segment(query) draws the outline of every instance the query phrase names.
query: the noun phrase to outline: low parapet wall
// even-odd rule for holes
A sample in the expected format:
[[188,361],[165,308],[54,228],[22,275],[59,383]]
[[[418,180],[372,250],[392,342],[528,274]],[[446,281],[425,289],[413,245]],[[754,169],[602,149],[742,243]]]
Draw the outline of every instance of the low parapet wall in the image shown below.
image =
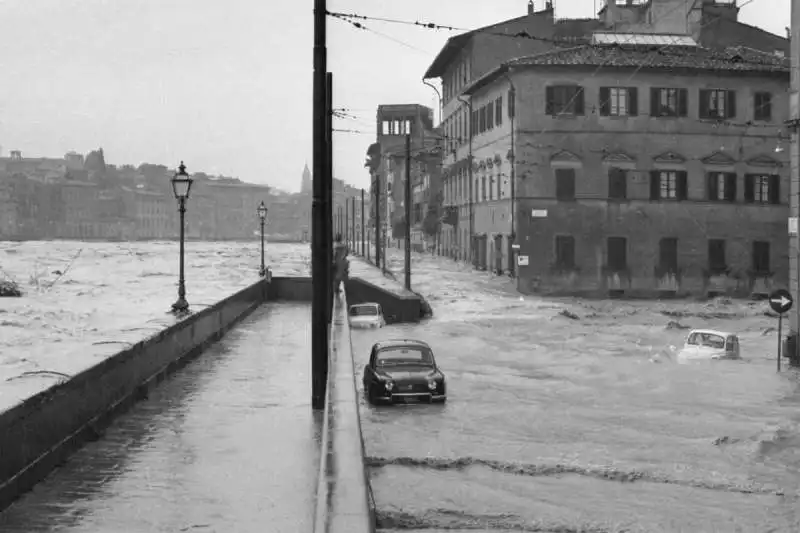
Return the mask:
[[355,370],[347,312],[348,303],[344,292],[340,291],[334,302],[333,321],[330,332],[329,370],[323,426],[320,471],[314,533],[372,533],[375,529],[375,518],[370,497],[369,481],[364,458],[364,450],[355,377]]
[[410,323],[419,322],[423,315],[423,305],[422,300],[418,295],[411,293],[400,293],[379,286],[359,277],[351,277],[344,283],[350,305],[371,302],[378,303],[382,307],[387,324],[400,323]]
[[96,437],[114,416],[148,394],[149,390],[170,372],[197,355],[267,299],[269,293],[284,294],[303,294],[294,284],[287,288],[273,287],[261,280],[221,301],[186,318],[158,333],[112,356],[66,381],[31,397],[14,407],[0,414],[0,510],[4,509],[21,494],[31,488],[84,442]]

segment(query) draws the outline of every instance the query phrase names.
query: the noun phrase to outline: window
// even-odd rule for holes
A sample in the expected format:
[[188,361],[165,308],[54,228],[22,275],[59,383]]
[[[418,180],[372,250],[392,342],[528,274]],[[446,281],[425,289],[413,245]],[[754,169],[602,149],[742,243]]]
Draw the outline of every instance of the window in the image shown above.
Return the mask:
[[477,110],[473,110],[471,113],[470,136],[472,137],[476,136],[479,132],[478,128],[479,124],[479,113]]
[[486,177],[484,176],[482,177],[481,178],[481,196],[480,200],[486,200],[487,196],[486,185]]
[[490,130],[494,128],[494,107],[493,103],[486,106],[487,124],[487,130]]
[[575,170],[570,168],[560,168],[555,169],[556,191],[556,198],[563,201],[575,199]]
[[548,86],[546,89],[546,114],[554,116],[559,115],[584,115],[584,92],[582,87],[576,86]]
[[625,88],[615,87],[600,87],[600,112],[601,116],[636,116],[638,113],[638,96],[636,87]]
[[508,91],[508,118],[514,118],[515,114],[515,94],[512,88],[511,90]]
[[619,272],[627,269],[627,242],[625,237],[608,237],[607,239],[608,269],[613,272]]
[[498,165],[498,170],[496,178],[496,195],[499,200],[502,196],[502,175],[500,172],[499,167]]
[[754,241],[752,249],[752,270],[757,275],[766,275],[770,273],[770,243],[762,241]]
[[725,240],[719,239],[710,239],[708,242],[708,268],[711,275],[716,275],[724,273],[727,269],[725,247]]
[[736,173],[716,172],[709,172],[707,175],[707,189],[709,201],[723,201],[734,202],[736,199],[736,185],[737,177]]
[[488,198],[490,201],[493,200],[494,186],[494,177],[490,175],[489,177],[488,175]]
[[677,88],[651,88],[651,116],[658,117],[686,117],[688,114],[688,93],[687,89]]
[[627,199],[627,174],[626,170],[620,168],[610,167],[608,170],[608,197],[611,199]]
[[502,96],[496,99],[495,104],[495,110],[496,126],[502,125],[502,117],[503,101]]
[[754,120],[763,121],[772,121],[771,93],[767,92],[754,92]]
[[486,110],[485,106],[479,109],[479,133],[482,133],[486,131]]
[[699,117],[702,119],[724,119],[736,117],[736,95],[735,91],[718,89],[706,90],[699,90]]
[[662,238],[659,242],[659,266],[661,271],[661,275],[678,273],[678,238]]
[[749,203],[766,204],[780,204],[780,177],[777,175],[765,175],[749,174],[745,176],[745,202]]
[[687,174],[685,171],[671,170],[656,170],[651,172],[650,191],[650,200],[683,200],[687,199]]
[[562,236],[555,236],[555,266],[559,269],[571,269],[575,267],[575,241],[573,236]]

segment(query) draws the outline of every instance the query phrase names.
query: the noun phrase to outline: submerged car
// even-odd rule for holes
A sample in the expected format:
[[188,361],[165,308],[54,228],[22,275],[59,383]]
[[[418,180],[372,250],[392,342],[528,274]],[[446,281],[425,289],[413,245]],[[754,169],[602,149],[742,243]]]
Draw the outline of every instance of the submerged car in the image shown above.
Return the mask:
[[703,329],[698,329],[690,332],[683,347],[679,352],[677,356],[677,362],[683,362],[707,360],[741,359],[740,349],[738,336],[734,334],[715,330]]
[[381,306],[376,303],[365,303],[350,306],[349,313],[349,323],[352,328],[380,328],[386,325]]
[[423,341],[403,339],[382,341],[373,345],[368,364],[364,367],[363,381],[364,391],[370,403],[392,402],[416,400],[434,403],[442,403],[446,401],[446,387],[445,376],[436,363],[431,347]]

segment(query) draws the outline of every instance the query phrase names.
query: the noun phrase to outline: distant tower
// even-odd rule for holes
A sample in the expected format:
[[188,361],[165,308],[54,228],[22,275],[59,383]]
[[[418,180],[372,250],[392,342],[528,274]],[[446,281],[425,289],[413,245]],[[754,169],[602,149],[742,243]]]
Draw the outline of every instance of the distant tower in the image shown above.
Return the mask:
[[301,193],[306,194],[311,194],[313,188],[312,179],[312,175],[306,162],[303,172],[302,177]]

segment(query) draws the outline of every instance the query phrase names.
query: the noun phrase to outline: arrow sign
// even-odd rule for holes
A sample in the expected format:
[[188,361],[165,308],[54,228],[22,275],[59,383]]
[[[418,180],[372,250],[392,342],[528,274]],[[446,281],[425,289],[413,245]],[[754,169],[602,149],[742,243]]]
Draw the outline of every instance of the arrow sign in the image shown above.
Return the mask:
[[772,310],[779,314],[783,314],[789,311],[793,305],[793,299],[790,293],[785,289],[779,289],[772,292],[769,296],[769,304]]

